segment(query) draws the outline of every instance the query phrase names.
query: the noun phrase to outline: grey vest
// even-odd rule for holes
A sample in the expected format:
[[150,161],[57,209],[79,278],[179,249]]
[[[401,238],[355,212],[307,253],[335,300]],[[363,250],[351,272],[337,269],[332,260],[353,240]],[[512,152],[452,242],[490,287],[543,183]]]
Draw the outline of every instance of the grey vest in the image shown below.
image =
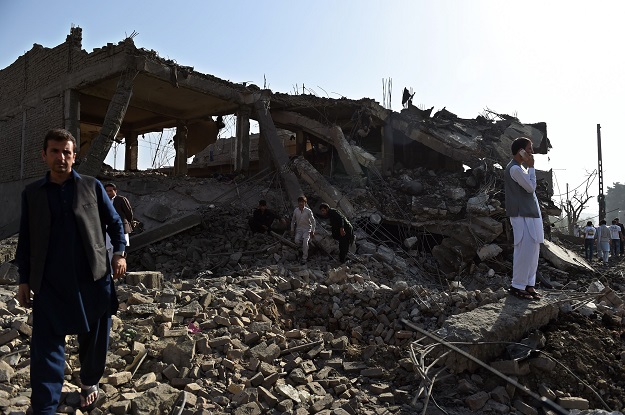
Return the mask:
[[505,200],[506,212],[509,217],[525,217],[538,218],[540,217],[537,205],[534,197],[534,193],[529,193],[510,176],[510,169],[515,165],[520,166],[520,164],[514,160],[511,160],[508,164],[504,172]]
[[[105,277],[109,271],[105,241],[100,219],[98,201],[96,191],[96,179],[91,176],[76,176],[76,187],[73,204],[73,210],[75,215],[77,226],[92,273],[95,281]],[[50,240],[51,221],[46,189],[41,184],[40,180],[26,187],[25,192],[29,208],[30,244],[30,267],[29,284],[32,291],[37,295],[40,290],[46,259],[48,244]]]

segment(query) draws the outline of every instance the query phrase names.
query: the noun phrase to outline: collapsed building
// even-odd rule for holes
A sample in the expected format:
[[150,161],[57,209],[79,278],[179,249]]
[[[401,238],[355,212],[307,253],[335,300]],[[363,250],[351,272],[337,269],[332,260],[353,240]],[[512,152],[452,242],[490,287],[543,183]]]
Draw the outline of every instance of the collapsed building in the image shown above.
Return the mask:
[[[228,82],[160,57],[155,51],[136,48],[132,36],[88,53],[82,49],[82,28],[72,28],[64,43],[50,49],[37,45],[0,72],[0,138],[9,145],[1,157],[6,168],[0,174],[1,203],[6,207],[0,215],[0,238],[16,233],[19,211],[19,193],[24,185],[41,176],[45,167],[38,161],[41,138],[50,127],[61,126],[69,130],[78,140],[78,172],[97,176],[114,141],[125,143],[125,171],[138,170],[138,136],[175,127],[173,175],[203,175],[218,163],[202,155],[208,151],[213,155],[224,116],[236,116],[236,136],[231,139],[229,167],[234,172],[252,173],[268,169],[278,170],[288,198],[293,204],[302,192],[302,179],[321,200],[342,209],[349,218],[366,218],[400,228],[404,232],[393,232],[407,250],[429,234],[428,246],[444,272],[459,272],[477,261],[497,256],[502,250],[492,242],[505,242],[507,234],[498,175],[509,159],[510,143],[521,135],[531,139],[538,154],[546,154],[550,147],[545,123],[523,124],[515,117],[488,112],[473,119],[462,119],[447,110],[421,110],[409,102],[397,113],[370,99],[336,99],[275,93],[250,84]],[[379,187],[379,199],[354,206],[327,178],[367,182],[372,188]],[[546,217],[560,213],[551,202],[550,172],[542,172],[541,201]],[[257,120],[261,133],[255,136],[250,134],[250,120]],[[196,163],[187,164],[188,157],[197,155]],[[443,182],[428,184],[437,174]],[[389,200],[388,182],[396,196]]]
[[[291,369],[291,383],[302,385],[316,383],[333,392],[316,401],[309,413],[327,410],[336,396],[343,404],[357,394],[349,379],[380,379],[389,373],[350,360],[350,348],[365,345],[363,361],[384,362],[389,355],[376,356],[378,346],[398,360],[403,390],[373,383],[378,402],[386,405],[415,393],[413,363],[400,358],[399,347],[407,347],[417,336],[401,323],[406,316],[432,330],[444,321],[449,337],[456,341],[515,340],[557,318],[555,302],[530,306],[505,301],[505,291],[462,292],[459,277],[480,268],[486,276],[506,278],[511,237],[504,206],[502,168],[508,163],[511,142],[522,135],[532,140],[536,153],[547,154],[551,147],[545,123],[524,124],[515,117],[488,111],[473,119],[462,119],[447,110],[419,109],[409,102],[398,113],[368,98],[358,100],[277,93],[253,85],[232,83],[197,71],[135,46],[132,36],[88,53],[82,49],[82,30],[73,27],[65,42],[51,49],[37,45],[0,72],[0,135],[6,150],[0,157],[7,168],[0,171],[0,199],[6,209],[0,212],[0,240],[18,231],[20,190],[45,172],[38,158],[42,138],[49,128],[63,126],[78,139],[78,172],[101,177],[104,160],[114,142],[125,142],[125,172],[138,171],[139,136],[174,127],[175,162],[168,174],[173,180],[191,176],[202,177],[225,171],[248,177],[270,170],[280,179],[280,189],[291,204],[304,192],[314,204],[324,202],[340,208],[357,227],[357,254],[377,260],[345,270],[295,269],[285,262],[296,254],[273,246],[250,254],[248,242],[266,243],[259,235],[251,238],[229,222],[226,208],[205,207],[200,213],[151,212],[140,217],[145,229],[132,237],[130,251],[155,246],[136,260],[148,271],[130,275],[119,291],[127,323],[116,320],[115,372],[107,375],[107,393],[121,393],[145,357],[153,358],[140,382],[142,391],[168,379],[174,389],[159,384],[154,399],[163,391],[171,394],[207,378],[218,381],[195,395],[218,406],[263,404],[287,412],[301,396],[275,380]],[[441,292],[392,280],[392,274],[417,274],[426,267],[444,276]],[[588,267],[547,242],[540,253],[553,264],[552,275],[568,278],[560,269]],[[559,211],[552,203],[551,172],[540,172],[538,193],[546,228]],[[14,341],[16,350],[28,333],[28,324],[16,323],[2,332],[1,347]],[[241,275],[241,264],[250,265],[255,254],[275,262],[251,275]],[[215,236],[210,244],[199,230],[157,247],[164,238],[198,228],[207,217],[213,219],[203,226]],[[236,117],[236,135],[228,140],[217,139],[224,116]],[[0,302],[5,315],[28,315],[1,289]],[[479,344],[470,351],[485,361],[500,355],[502,348]],[[220,254],[232,239],[236,251],[210,263],[223,272],[206,272],[208,256]],[[458,372],[474,368],[465,360],[451,356],[446,364]],[[326,364],[312,383],[312,360]],[[484,396],[473,392],[469,407],[479,408]],[[188,192],[201,202],[205,199],[198,184]],[[508,362],[508,374],[522,375],[523,368]],[[220,359],[197,363],[193,358],[218,354]],[[15,359],[19,379],[24,381],[23,360]],[[260,134],[250,134],[250,120],[258,122]],[[143,344],[131,353],[125,341]],[[156,333],[162,337],[155,345],[145,346]],[[311,315],[305,323],[295,317],[308,311]],[[483,321],[493,326],[486,328],[468,324]],[[143,400],[148,393],[119,401]],[[143,192],[162,191],[152,183]],[[197,343],[188,333],[204,335]],[[344,377],[329,376],[340,369]],[[334,357],[344,352],[346,361]],[[229,375],[239,382],[225,382]],[[150,376],[159,373],[158,383]]]

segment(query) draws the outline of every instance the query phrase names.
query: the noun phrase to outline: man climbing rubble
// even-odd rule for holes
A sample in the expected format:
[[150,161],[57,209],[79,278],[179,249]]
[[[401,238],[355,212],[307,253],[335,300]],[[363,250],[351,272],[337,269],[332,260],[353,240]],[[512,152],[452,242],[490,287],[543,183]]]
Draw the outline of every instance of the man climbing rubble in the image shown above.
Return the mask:
[[316,223],[312,210],[306,206],[307,202],[307,198],[301,195],[298,199],[298,206],[294,211],[291,222],[291,232],[294,236],[294,242],[299,245],[300,241],[302,245],[302,257],[301,261],[303,265],[308,260],[309,243],[310,239],[314,236]]
[[339,261],[343,264],[346,260],[349,248],[354,239],[353,228],[348,219],[338,209],[330,208],[328,204],[322,203],[320,206],[320,210],[321,216],[329,218],[330,220],[332,231],[332,235],[333,239],[337,240],[339,244]]

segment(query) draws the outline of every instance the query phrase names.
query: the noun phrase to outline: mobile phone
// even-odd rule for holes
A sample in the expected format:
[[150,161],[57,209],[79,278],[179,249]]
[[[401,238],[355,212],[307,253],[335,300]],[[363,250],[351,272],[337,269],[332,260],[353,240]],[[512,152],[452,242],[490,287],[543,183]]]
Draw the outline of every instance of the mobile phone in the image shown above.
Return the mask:
[[523,159],[526,159],[527,155],[527,151],[526,153],[525,149],[521,149],[519,152],[519,153]]

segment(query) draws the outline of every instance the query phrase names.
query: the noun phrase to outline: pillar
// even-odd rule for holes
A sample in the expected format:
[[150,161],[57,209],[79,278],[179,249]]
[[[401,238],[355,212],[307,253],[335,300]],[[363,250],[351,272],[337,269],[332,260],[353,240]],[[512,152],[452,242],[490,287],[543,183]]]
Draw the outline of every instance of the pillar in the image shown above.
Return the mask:
[[306,150],[306,141],[303,130],[299,130],[297,131],[296,132],[296,155],[298,156],[302,156],[305,154]]
[[128,171],[138,171],[138,134],[135,132],[131,132],[126,136],[125,151],[125,162],[124,169]]
[[173,138],[175,151],[174,170],[174,175],[178,176],[182,176],[186,175],[188,170],[187,159],[187,146],[186,144],[188,127],[181,122],[178,123],[175,136]]
[[63,109],[64,115],[64,128],[72,134],[76,140],[77,145],[76,152],[77,154],[80,150],[81,143],[80,138],[80,94],[77,90],[71,89],[66,89],[64,93]]
[[237,112],[236,135],[234,150],[234,170],[238,172],[243,171],[248,171],[250,162],[250,121],[251,109],[248,107],[244,106],[239,108]]

